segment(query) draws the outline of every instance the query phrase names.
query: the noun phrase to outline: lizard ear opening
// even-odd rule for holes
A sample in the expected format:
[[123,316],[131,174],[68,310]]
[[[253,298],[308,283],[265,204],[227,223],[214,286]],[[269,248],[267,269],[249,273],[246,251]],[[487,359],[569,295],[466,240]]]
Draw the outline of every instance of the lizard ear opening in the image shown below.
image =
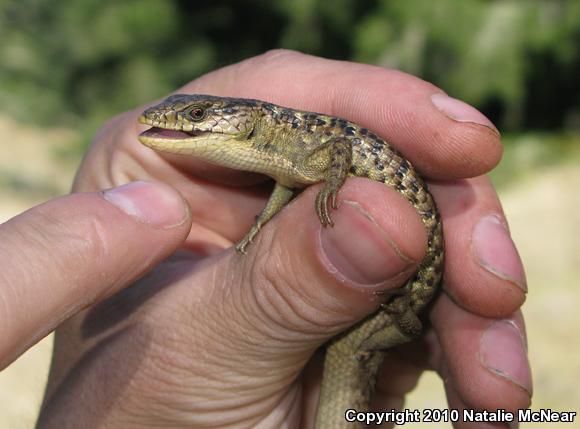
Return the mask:
[[251,130],[247,134],[245,138],[249,140],[250,139],[252,139],[255,135],[255,127],[253,126]]

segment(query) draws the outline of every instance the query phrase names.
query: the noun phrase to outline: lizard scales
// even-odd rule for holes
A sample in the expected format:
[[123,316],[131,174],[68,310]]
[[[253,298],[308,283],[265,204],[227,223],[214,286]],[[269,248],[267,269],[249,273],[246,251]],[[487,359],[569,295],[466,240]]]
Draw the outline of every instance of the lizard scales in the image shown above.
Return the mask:
[[327,349],[321,393],[316,421],[316,429],[358,427],[343,420],[347,409],[368,410],[378,370],[387,349],[412,339],[420,333],[421,325],[417,315],[433,296],[442,277],[444,250],[442,227],[439,214],[426,184],[408,160],[381,138],[368,129],[341,118],[283,107],[259,100],[183,94],[172,96],[141,114],[139,121],[152,127],[138,137],[142,143],[156,150],[193,156],[221,166],[268,175],[276,181],[273,193],[249,232],[236,247],[243,254],[264,224],[290,201],[298,189],[320,182],[325,184],[316,199],[316,211],[323,226],[332,226],[330,208],[337,208],[337,193],[347,176],[365,177],[385,184],[402,194],[417,211],[427,231],[426,254],[417,271],[404,286],[390,296],[378,311],[331,341]]

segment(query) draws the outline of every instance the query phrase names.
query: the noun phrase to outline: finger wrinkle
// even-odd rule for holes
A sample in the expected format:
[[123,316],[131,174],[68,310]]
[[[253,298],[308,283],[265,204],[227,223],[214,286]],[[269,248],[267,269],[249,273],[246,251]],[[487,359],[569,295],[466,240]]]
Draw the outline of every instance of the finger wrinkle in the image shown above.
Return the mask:
[[[303,341],[307,334],[316,344],[328,329],[328,324],[321,321],[319,300],[309,292],[310,288],[303,285],[303,279],[312,277],[304,273],[301,265],[292,255],[282,254],[280,250],[271,249],[265,257],[260,259],[256,267],[258,274],[254,284],[265,284],[269,285],[259,289],[265,291],[270,305],[268,312],[269,319],[277,320],[283,325],[285,330],[294,333],[298,333]],[[276,294],[269,293],[271,291]]]
[[[0,339],[9,337],[11,323],[9,322],[12,320],[11,309],[14,308],[14,305],[9,299],[6,292],[13,292],[13,289],[10,282],[5,282],[2,277],[2,273],[0,273],[0,283],[1,287],[0,292]],[[5,291],[7,287],[11,287],[9,291]],[[0,349],[2,348],[0,344]],[[0,370],[2,369],[0,366]]]
[[[35,263],[27,264],[22,273],[21,279],[25,279],[32,284],[37,282],[41,279],[47,280],[47,268],[52,274],[60,273],[59,275],[69,272],[74,260],[80,255],[84,254],[84,249],[90,246],[91,239],[75,231],[67,221],[67,216],[62,213],[53,213],[40,205],[36,210],[34,216],[27,216],[22,220],[11,225],[11,234],[16,234],[17,240],[12,239],[11,254],[18,253],[17,260],[22,261],[36,261]],[[62,249],[67,251],[62,255]]]
[[[280,346],[288,343],[296,333],[291,327],[294,323],[288,315],[293,313],[289,309],[289,300],[280,291],[285,289],[284,285],[280,285],[281,276],[275,272],[263,268],[271,263],[262,264],[263,260],[268,259],[261,251],[259,255],[249,254],[242,259],[236,254],[225,270],[229,273],[227,283],[240,285],[229,293],[229,285],[219,289],[227,293],[223,299],[223,306],[225,314],[234,314],[233,320],[237,320],[236,324],[240,329],[234,330],[235,336],[231,341],[239,341],[239,330],[246,337],[241,348],[247,348],[250,344],[254,351],[262,352],[264,340],[272,340]],[[257,250],[262,248],[262,239],[265,235],[261,234],[260,238],[254,243],[252,248]],[[231,335],[231,328],[228,323],[223,324],[218,320],[223,327],[226,336]]]
[[68,251],[63,260],[63,266],[61,272],[67,272],[66,267],[71,267],[71,261],[68,257],[73,257],[73,260],[78,259],[84,264],[91,266],[99,266],[108,255],[112,253],[110,248],[107,231],[104,227],[101,220],[95,214],[90,214],[86,215],[82,218],[68,218],[58,219],[52,214],[45,213],[42,220],[38,224],[40,228],[44,228],[47,233],[44,245],[50,247],[49,243],[63,243]]

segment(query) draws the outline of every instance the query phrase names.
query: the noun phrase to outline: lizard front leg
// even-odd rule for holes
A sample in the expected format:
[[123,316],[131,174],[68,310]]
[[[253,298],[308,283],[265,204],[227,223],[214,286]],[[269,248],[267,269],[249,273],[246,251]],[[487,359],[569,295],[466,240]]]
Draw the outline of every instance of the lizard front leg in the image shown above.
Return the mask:
[[338,209],[337,196],[339,190],[344,183],[352,164],[352,146],[350,140],[343,138],[330,140],[322,149],[329,151],[329,162],[324,185],[317,195],[315,203],[316,211],[323,226],[333,226],[333,222],[330,213],[330,206],[334,209]]
[[262,227],[267,222],[285,206],[287,205],[294,195],[294,190],[284,186],[276,182],[274,189],[267,202],[265,207],[257,217],[254,224],[246,235],[236,246],[236,250],[245,255],[246,253],[247,246],[251,243]]

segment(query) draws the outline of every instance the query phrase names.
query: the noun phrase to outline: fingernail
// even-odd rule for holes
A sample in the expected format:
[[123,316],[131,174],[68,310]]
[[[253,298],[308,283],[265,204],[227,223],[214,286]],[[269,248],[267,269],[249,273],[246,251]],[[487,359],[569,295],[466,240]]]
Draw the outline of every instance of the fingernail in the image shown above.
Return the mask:
[[388,287],[402,284],[416,266],[415,262],[403,254],[392,239],[360,205],[354,202],[343,201],[339,209],[334,212],[334,227],[321,228],[321,245],[326,259],[335,272],[352,282],[368,286],[381,286]]
[[436,93],[431,95],[431,99],[436,108],[448,117],[454,121],[472,123],[484,126],[490,129],[499,135],[499,132],[493,123],[489,119],[476,109],[463,101],[450,97],[442,93]]
[[489,215],[479,220],[474,229],[473,236],[473,247],[476,259],[483,268],[495,275],[516,285],[527,293],[527,287],[525,275],[522,262],[515,246],[506,227],[498,215]]
[[480,360],[481,364],[494,374],[508,380],[524,389],[531,398],[533,388],[532,383],[531,370],[528,363],[527,356],[527,349],[524,338],[517,325],[511,320],[500,320],[492,323],[482,335],[480,342]]
[[180,225],[188,218],[188,210],[181,195],[174,189],[167,185],[160,183],[154,183],[139,181],[135,181],[121,186],[104,191],[103,194],[105,199],[127,214],[141,222],[149,224],[157,227],[170,228]]

